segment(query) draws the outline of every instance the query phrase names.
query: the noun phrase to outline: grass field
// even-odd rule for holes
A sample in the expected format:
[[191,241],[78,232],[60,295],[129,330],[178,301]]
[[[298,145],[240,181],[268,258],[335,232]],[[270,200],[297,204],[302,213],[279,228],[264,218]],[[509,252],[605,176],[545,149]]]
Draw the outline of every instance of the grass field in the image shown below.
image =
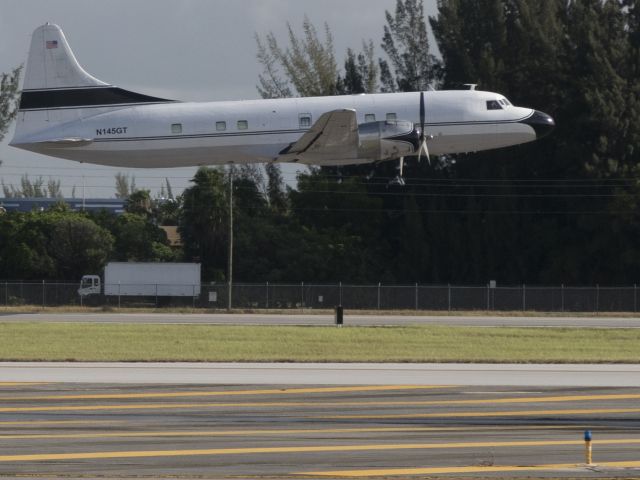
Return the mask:
[[516,328],[449,327],[439,326],[381,327],[297,327],[273,326],[82,324],[0,323],[0,361],[220,361],[256,362],[263,361],[304,362],[471,362],[564,363],[609,362],[640,363],[640,329]]

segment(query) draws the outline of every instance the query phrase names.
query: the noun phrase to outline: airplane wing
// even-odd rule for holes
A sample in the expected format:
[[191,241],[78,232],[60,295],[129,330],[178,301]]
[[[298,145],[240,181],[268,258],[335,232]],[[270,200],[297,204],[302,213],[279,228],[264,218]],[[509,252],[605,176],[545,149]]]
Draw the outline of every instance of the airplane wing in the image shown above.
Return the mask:
[[281,152],[275,161],[309,163],[321,163],[324,159],[329,161],[339,159],[357,158],[359,141],[358,132],[358,127],[355,110],[345,109],[343,110],[336,110],[324,113],[304,135],[296,142]]

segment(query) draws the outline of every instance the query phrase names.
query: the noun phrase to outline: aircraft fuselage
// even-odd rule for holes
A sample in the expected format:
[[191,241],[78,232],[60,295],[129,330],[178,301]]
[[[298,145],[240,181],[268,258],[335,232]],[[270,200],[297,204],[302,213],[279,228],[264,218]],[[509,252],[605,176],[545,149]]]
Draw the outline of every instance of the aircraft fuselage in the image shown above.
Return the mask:
[[[298,140],[324,112],[339,109],[355,109],[359,125],[373,121],[406,120],[419,124],[419,108],[418,93],[393,93],[304,98],[197,103],[178,102],[123,106],[115,110],[111,107],[82,108],[84,117],[59,124],[49,129],[31,133],[27,138],[14,138],[11,145],[36,152],[72,160],[124,167],[165,167],[273,161],[288,146]],[[434,137],[428,141],[429,153],[436,155],[493,149],[532,141],[537,138],[536,128],[529,123],[536,111],[505,104],[502,109],[487,110],[487,101],[496,101],[501,95],[479,91],[425,91],[426,119],[425,132]],[[326,162],[331,164],[372,162],[376,159],[361,158]],[[75,143],[50,141],[52,139],[79,139]],[[50,115],[50,110],[42,110],[39,114]],[[63,106],[59,114],[65,114]]]

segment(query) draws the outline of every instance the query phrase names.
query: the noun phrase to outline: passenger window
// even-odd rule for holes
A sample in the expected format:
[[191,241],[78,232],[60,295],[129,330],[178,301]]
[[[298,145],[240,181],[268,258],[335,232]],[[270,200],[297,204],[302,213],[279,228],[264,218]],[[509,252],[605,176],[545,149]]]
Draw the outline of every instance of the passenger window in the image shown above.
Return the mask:
[[365,122],[374,122],[375,120],[375,114],[365,114]]
[[240,130],[247,130],[248,128],[248,121],[246,120],[239,120],[237,123],[237,129]]
[[220,121],[216,122],[216,130],[219,131],[225,131],[226,129],[226,122],[224,121]]
[[487,108],[487,110],[498,110],[502,109],[502,107],[498,101],[496,100],[490,100],[486,102]]
[[300,114],[299,117],[299,127],[302,128],[310,128],[312,123],[312,118],[311,114]]
[[180,123],[176,123],[171,125],[171,132],[174,134],[181,134],[182,132],[182,124]]
[[397,117],[396,113],[387,113],[386,116],[386,120],[389,121],[394,121],[398,118]]

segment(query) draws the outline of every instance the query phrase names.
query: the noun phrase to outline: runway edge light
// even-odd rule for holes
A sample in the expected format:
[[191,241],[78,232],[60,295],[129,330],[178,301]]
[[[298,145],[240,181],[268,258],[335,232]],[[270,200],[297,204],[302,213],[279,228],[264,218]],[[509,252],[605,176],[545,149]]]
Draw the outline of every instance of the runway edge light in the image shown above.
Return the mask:
[[591,466],[592,462],[592,443],[591,445],[592,437],[592,432],[589,430],[585,430],[584,435],[585,446],[586,464]]

